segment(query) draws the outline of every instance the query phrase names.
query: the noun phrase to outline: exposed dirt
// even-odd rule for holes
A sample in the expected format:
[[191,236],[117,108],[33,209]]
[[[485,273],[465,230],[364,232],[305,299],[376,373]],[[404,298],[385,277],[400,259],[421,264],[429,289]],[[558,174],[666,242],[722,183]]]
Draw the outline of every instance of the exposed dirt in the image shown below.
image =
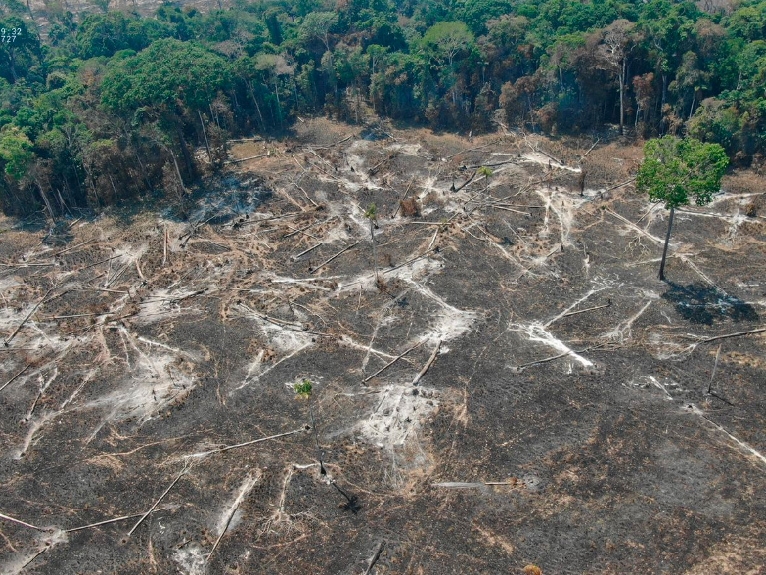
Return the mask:
[[[113,212],[36,232],[0,221],[0,330],[7,345],[1,346],[0,571],[4,573],[213,573],[525,573],[632,573],[763,573],[766,534],[766,331],[766,221],[750,207],[762,204],[762,180],[737,173],[709,206],[678,211],[665,284],[655,279],[668,214],[635,192],[630,182],[642,154],[637,146],[601,143],[585,156],[593,142],[555,141],[510,134],[468,140],[424,131],[368,130],[312,119],[300,124],[290,141],[236,145],[234,158],[259,157],[230,165],[216,192],[194,198],[191,221],[174,219],[175,207]],[[373,202],[378,210],[374,250],[367,211]],[[294,385],[307,379],[313,384],[309,397],[296,393]],[[481,165],[492,167],[488,178],[478,173],[461,188]]]

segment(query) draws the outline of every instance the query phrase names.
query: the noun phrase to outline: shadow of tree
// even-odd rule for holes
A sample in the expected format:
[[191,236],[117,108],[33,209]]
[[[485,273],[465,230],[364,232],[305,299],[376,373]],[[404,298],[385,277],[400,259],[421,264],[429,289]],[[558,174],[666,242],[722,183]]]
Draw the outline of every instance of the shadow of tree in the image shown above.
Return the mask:
[[749,304],[732,295],[726,293],[713,286],[696,283],[684,286],[670,282],[667,283],[671,287],[661,297],[673,303],[678,313],[685,319],[695,324],[711,325],[717,320],[730,319],[736,322],[745,321],[756,321],[760,318],[754,308]]

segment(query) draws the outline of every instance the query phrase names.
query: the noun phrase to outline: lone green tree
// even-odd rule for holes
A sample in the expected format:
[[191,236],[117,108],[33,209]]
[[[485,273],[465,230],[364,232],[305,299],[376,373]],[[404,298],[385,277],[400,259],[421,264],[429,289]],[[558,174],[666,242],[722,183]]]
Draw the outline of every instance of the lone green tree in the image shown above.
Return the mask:
[[703,143],[693,138],[682,139],[672,136],[666,136],[661,138],[649,140],[644,147],[645,157],[639,169],[637,177],[637,187],[640,192],[648,192],[651,202],[664,202],[665,208],[670,210],[667,230],[659,272],[659,280],[664,281],[664,269],[670,236],[676,207],[690,204],[692,199],[696,205],[704,205],[710,202],[714,193],[720,189],[720,182],[729,162],[728,156],[720,145]]
[[493,171],[488,167],[483,165],[477,170],[477,174],[485,177],[485,193],[489,193],[490,178],[493,174]]

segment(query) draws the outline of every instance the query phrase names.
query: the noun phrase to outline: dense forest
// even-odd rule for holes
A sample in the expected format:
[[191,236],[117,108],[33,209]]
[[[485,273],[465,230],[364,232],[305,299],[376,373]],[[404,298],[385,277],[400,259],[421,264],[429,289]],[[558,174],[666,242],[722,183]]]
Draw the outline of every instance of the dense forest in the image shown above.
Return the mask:
[[241,135],[284,133],[300,115],[323,114],[351,123],[367,122],[374,115],[443,130],[479,133],[505,126],[554,135],[586,133],[610,127],[631,136],[688,135],[723,146],[736,165],[763,165],[766,151],[766,1],[705,2],[545,0],[238,0],[232,8],[206,12],[165,2],[150,18],[134,12],[109,10],[109,0],[96,0],[93,13],[74,16],[62,2],[48,1],[45,23],[18,0],[5,0],[0,8],[0,167],[3,171],[0,205],[6,214],[23,215],[39,210],[54,218],[79,209],[106,206],[120,199],[161,192],[181,198],[202,173],[222,167],[227,139]]

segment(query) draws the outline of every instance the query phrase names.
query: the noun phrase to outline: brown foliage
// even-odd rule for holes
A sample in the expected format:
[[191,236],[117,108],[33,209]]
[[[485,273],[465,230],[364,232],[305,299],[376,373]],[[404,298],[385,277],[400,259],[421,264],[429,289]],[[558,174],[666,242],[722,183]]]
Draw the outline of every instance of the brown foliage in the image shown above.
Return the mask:
[[403,216],[408,217],[416,217],[420,216],[420,207],[416,199],[412,198],[408,198],[400,201],[400,205]]

